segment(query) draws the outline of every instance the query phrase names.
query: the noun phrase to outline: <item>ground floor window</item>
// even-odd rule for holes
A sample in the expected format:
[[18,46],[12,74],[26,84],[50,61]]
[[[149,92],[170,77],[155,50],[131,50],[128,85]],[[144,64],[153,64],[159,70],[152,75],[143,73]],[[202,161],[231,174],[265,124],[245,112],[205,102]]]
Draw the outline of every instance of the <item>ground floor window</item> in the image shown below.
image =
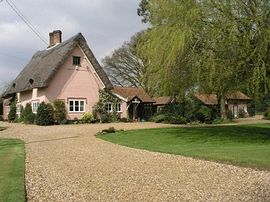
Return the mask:
[[85,112],[85,100],[79,99],[71,99],[73,100],[69,100],[69,112]]
[[121,103],[116,103],[115,108],[116,112],[122,112]]
[[106,106],[106,111],[108,112],[112,112],[112,103],[108,102]]
[[7,114],[9,114],[10,110],[10,106],[7,106]]
[[37,110],[39,106],[39,101],[32,101],[32,111],[33,113],[37,113]]

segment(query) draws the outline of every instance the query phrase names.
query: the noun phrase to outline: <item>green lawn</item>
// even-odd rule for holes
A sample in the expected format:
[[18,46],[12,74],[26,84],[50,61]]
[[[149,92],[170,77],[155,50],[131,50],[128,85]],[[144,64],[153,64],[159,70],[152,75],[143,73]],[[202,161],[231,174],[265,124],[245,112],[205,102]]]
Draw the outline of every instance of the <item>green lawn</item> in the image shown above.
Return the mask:
[[270,170],[270,124],[261,124],[259,125],[233,126],[199,127],[187,128],[176,128],[154,129],[139,130],[119,132],[114,134],[98,135],[101,139],[125,146],[142,149],[159,152],[175,154],[192,157],[223,162],[233,164]]
[[19,140],[4,139],[0,139],[0,201],[11,202],[21,202],[25,201],[24,175],[24,155],[25,157],[24,149],[24,145],[23,141]]

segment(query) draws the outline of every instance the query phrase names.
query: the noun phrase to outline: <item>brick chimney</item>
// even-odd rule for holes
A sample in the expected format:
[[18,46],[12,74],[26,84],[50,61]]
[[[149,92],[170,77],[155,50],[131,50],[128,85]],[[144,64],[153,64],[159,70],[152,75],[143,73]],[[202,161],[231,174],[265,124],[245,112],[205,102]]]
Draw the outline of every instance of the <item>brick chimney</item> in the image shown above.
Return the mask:
[[53,46],[57,44],[62,42],[62,32],[60,30],[56,30],[50,33],[49,34],[50,39],[50,43],[48,48]]

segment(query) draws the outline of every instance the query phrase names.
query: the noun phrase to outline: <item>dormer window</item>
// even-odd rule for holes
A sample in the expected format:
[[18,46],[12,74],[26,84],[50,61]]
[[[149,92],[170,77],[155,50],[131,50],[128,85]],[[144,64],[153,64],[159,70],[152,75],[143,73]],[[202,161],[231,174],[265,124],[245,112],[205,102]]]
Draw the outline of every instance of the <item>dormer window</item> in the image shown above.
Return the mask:
[[80,66],[81,64],[81,57],[75,56],[73,56],[73,65],[76,66]]
[[29,79],[29,83],[32,85],[34,81],[33,79]]

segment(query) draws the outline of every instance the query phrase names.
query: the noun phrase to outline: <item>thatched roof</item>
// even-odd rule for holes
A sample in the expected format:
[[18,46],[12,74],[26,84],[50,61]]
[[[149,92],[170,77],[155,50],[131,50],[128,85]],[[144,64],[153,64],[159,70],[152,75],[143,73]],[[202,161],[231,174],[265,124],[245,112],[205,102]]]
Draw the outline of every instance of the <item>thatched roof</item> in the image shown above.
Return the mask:
[[[198,93],[194,95],[196,96],[195,97],[206,105],[217,105],[218,103],[218,99],[216,94],[206,94]],[[243,93],[239,91],[233,91],[235,92],[227,93],[226,96],[225,96],[227,100],[250,100],[250,97],[249,97]]]
[[162,105],[171,104],[169,103],[173,102],[173,97],[169,96],[162,96],[164,97],[160,97],[154,98],[155,102],[154,105]]
[[3,95],[4,96],[11,95],[15,93],[20,92],[31,90],[34,88],[42,88],[47,87],[54,76],[59,69],[66,61],[70,54],[77,45],[80,45],[85,54],[93,66],[95,70],[107,89],[111,89],[112,85],[108,78],[106,74],[98,62],[95,57],[82,34],[78,32],[78,34],[67,40],[59,44],[54,47],[41,51],[36,52],[33,56],[31,60],[12,83],[6,90]]
[[217,95],[213,94],[201,94],[197,93],[196,95],[195,93],[195,97],[199,100],[206,105],[216,105],[218,104],[218,100]]
[[156,101],[150,97],[145,91],[143,88],[129,87],[115,87],[112,89],[112,93],[113,93],[124,99],[126,102],[130,102],[132,100],[136,97],[140,99],[142,102],[149,103],[153,103]]
[[243,93],[239,91],[235,91],[235,92],[230,93],[226,95],[226,98],[232,100],[248,100],[252,99]]

